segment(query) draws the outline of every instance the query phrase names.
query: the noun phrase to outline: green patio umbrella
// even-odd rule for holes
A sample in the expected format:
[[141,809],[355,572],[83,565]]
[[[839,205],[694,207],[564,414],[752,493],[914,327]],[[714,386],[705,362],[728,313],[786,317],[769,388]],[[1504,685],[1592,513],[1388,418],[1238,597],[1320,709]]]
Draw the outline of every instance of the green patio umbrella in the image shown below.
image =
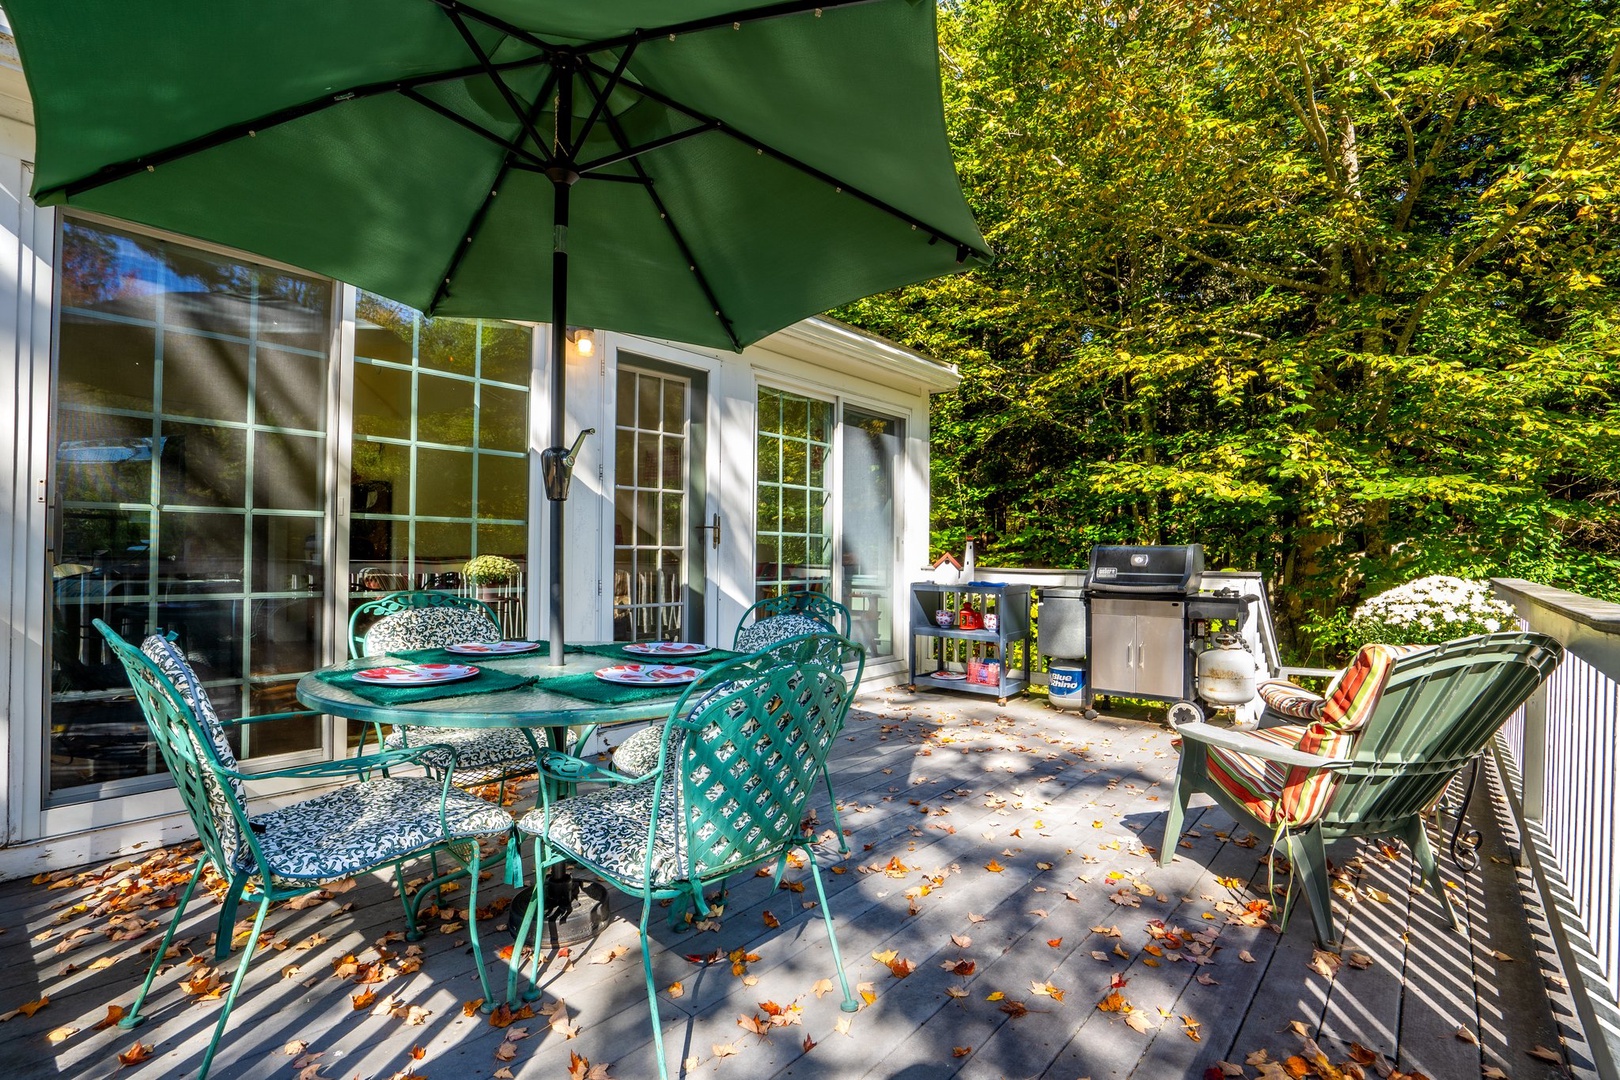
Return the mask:
[[739,2],[730,0],[482,0],[294,0],[245,6],[208,0],[5,0],[34,100],[37,129],[36,201],[84,208],[227,245],[328,275],[434,314],[552,322],[551,448],[542,455],[550,507],[552,653],[562,656],[562,503],[566,495],[563,330],[571,323],[735,350],[795,321],[850,300],[959,269],[988,255],[958,187],[943,124],[933,0]]

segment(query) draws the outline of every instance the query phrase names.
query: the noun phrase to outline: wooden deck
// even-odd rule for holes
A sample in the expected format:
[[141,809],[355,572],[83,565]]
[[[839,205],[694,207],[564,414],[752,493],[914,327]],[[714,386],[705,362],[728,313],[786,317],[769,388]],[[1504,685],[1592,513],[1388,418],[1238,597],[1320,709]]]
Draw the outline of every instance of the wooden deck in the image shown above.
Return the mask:
[[[1343,965],[1316,968],[1306,912],[1286,936],[1232,918],[1266,890],[1265,848],[1214,808],[1193,809],[1181,858],[1162,870],[1153,858],[1177,761],[1166,729],[1148,719],[1081,719],[1023,701],[1001,710],[977,698],[893,692],[865,696],[835,757],[835,776],[854,853],[825,876],[850,977],[870,998],[853,1018],[839,1012],[836,991],[818,999],[815,984],[835,972],[805,872],[777,891],[762,877],[736,883],[718,929],[674,935],[655,916],[655,955],[661,997],[666,1046],[692,1077],[1134,1077],[1145,1080],[1219,1075],[1287,1075],[1275,1065],[1316,1045],[1334,1065],[1350,1060],[1354,1043],[1378,1055],[1364,1074],[1420,1073],[1434,1080],[1496,1076],[1535,1079],[1584,1073],[1580,1044],[1561,1044],[1556,968],[1525,916],[1498,800],[1475,800],[1487,857],[1472,875],[1447,864],[1468,929],[1459,936],[1440,923],[1430,896],[1412,889],[1412,861],[1402,852],[1346,843],[1332,853],[1349,867],[1338,909],[1348,923]],[[271,914],[276,939],[255,965],[212,1073],[217,1077],[396,1077],[568,1077],[573,1053],[620,1079],[655,1075],[634,926],[622,920],[545,969],[543,1006],[565,1000],[565,1024],[541,1014],[502,1031],[461,1006],[479,995],[464,927],[428,934],[420,970],[363,986],[333,974],[345,956],[375,962],[374,942],[401,924],[389,884],[370,878],[323,904]],[[170,913],[122,900],[138,869],[102,870],[58,888],[18,881],[0,887],[0,1013],[48,996],[48,1005],[0,1024],[1,1051],[13,1077],[177,1077],[196,1069],[218,1005],[182,990],[190,954],[205,956],[214,903],[194,900],[177,968],[161,976],[139,1031],[92,1030],[111,1004],[129,1004],[161,927],[122,942],[109,939],[111,912],[165,921]],[[738,1022],[765,1014],[764,1002],[803,1011],[762,1038]],[[757,955],[744,974],[690,957],[738,949]],[[487,952],[510,942],[500,914],[482,923]],[[116,1056],[137,1042],[153,1048],[145,1062],[121,1066]],[[1114,982],[1128,1009],[1100,1010]],[[1193,959],[1197,934],[1208,938],[1205,964]],[[352,996],[375,990],[376,1003],[357,1010]],[[509,894],[496,885],[480,901]]]

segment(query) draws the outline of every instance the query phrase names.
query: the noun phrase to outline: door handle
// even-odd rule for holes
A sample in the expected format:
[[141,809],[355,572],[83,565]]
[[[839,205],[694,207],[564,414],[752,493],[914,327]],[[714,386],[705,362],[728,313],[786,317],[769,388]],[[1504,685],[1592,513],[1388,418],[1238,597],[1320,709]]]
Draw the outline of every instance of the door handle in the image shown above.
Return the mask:
[[712,525],[700,525],[696,527],[697,531],[703,532],[712,530],[711,548],[716,550],[720,546],[722,533],[721,520],[719,513],[714,513]]

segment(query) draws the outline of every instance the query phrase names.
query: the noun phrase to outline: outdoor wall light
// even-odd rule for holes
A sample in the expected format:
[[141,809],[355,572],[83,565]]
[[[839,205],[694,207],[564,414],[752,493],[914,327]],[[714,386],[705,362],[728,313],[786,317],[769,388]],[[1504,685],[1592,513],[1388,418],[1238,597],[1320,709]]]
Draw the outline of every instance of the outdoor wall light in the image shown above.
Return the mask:
[[594,354],[594,331],[588,328],[578,327],[570,327],[567,331],[567,339],[574,344],[580,356],[588,357]]

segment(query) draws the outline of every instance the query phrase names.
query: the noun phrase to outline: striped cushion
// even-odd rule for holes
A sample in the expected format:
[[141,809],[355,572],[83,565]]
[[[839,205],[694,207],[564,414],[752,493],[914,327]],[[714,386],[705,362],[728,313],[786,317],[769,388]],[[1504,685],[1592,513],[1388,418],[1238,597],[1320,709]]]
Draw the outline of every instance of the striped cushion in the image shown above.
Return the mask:
[[[1325,698],[1308,701],[1316,696],[1292,686],[1291,690],[1273,689],[1273,696],[1305,712],[1317,711],[1317,718],[1307,725],[1283,725],[1252,731],[1247,734],[1285,747],[1325,757],[1348,758],[1359,733],[1374,712],[1396,660],[1426,647],[1371,644],[1363,647]],[[1339,784],[1334,774],[1303,767],[1279,765],[1253,756],[1216,747],[1207,747],[1209,778],[1243,805],[1246,810],[1266,825],[1300,827],[1320,819]],[[1267,687],[1288,687],[1292,684],[1267,683]],[[1261,691],[1270,707],[1278,706]]]
[[1267,709],[1284,716],[1311,722],[1320,720],[1326,700],[1321,696],[1286,680],[1268,680],[1259,685],[1257,692]]
[[[1286,824],[1293,827],[1307,825],[1321,817],[1337,787],[1337,779],[1332,773],[1271,763],[1253,756],[1212,746],[1207,748],[1207,768],[1210,779],[1242,804],[1249,813],[1266,825]],[[1308,725],[1283,725],[1247,732],[1251,736],[1291,749],[1331,757],[1345,757],[1354,745],[1353,733],[1336,732],[1319,723]]]
[[1401,658],[1429,647],[1375,644],[1363,646],[1339,680],[1331,687],[1324,702],[1320,718],[1322,723],[1340,731],[1358,731],[1369,719],[1376,708],[1393,665]]

